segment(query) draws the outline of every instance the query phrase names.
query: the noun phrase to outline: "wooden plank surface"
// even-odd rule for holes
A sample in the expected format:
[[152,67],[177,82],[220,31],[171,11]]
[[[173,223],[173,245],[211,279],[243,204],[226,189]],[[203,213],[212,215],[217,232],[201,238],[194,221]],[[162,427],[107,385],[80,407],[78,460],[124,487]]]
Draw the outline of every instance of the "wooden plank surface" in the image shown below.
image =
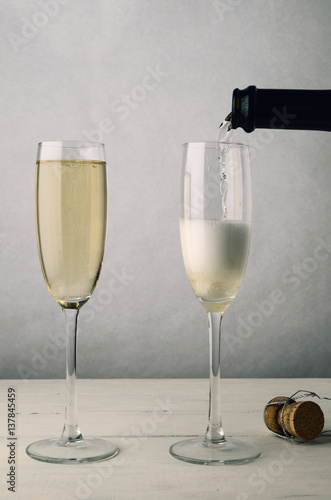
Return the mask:
[[[113,500],[227,499],[231,500],[300,498],[331,499],[331,437],[319,438],[311,443],[291,443],[272,435],[264,425],[262,415],[265,404],[273,397],[279,395],[289,396],[299,389],[314,391],[319,395],[331,397],[331,379],[226,379],[222,381],[222,416],[226,435],[240,437],[257,445],[262,451],[261,458],[247,465],[212,467],[186,464],[171,457],[168,452],[170,445],[184,437],[203,435],[207,424],[208,380],[82,380],[78,380],[79,422],[84,435],[105,437],[117,443],[121,453],[112,459],[95,464],[69,465],[44,464],[30,459],[25,453],[26,445],[41,438],[59,436],[63,427],[65,380],[0,381],[1,398],[0,417],[0,450],[1,470],[0,499],[13,498],[21,500],[70,500],[74,499]],[[16,493],[8,492],[5,478],[9,470],[7,439],[7,387],[15,387],[17,400]],[[317,402],[321,405],[331,430],[331,401]]]

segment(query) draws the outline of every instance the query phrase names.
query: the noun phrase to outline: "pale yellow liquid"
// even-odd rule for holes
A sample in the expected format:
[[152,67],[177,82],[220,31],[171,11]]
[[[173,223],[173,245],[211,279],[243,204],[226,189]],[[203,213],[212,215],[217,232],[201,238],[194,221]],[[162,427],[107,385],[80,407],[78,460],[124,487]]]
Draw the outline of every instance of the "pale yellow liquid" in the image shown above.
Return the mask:
[[105,247],[107,212],[107,189],[106,166],[105,162],[77,161],[43,161],[37,162],[36,201],[36,217],[38,246],[41,265],[45,280],[51,294],[62,307],[69,308],[78,308],[88,300],[96,285],[101,269]]
[[181,241],[184,263],[189,280],[194,293],[208,312],[224,312],[236,296],[244,276],[249,252],[250,234],[250,223],[243,221],[228,221],[193,219],[180,219],[180,229]]

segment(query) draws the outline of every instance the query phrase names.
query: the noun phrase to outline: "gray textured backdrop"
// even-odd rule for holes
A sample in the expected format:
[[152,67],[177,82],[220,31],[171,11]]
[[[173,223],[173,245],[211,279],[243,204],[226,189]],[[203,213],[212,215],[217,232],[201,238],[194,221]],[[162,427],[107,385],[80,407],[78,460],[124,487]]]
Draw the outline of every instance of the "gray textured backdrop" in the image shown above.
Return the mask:
[[[44,140],[87,139],[105,141],[109,168],[109,228],[104,267],[95,295],[81,311],[78,374],[82,377],[208,377],[208,339],[206,314],[189,287],[182,262],[178,225],[178,192],[182,142],[215,139],[218,125],[230,109],[233,88],[250,86],[282,88],[331,88],[330,44],[331,6],[330,0],[109,0],[97,1],[79,0],[1,1],[1,134],[2,142],[1,189],[1,376],[16,378],[64,377],[63,313],[47,291],[38,262],[34,218],[34,179],[37,142]],[[257,131],[243,138],[252,146],[253,228],[249,266],[239,295],[225,315],[222,351],[222,376],[227,377],[330,377],[331,353],[331,201],[330,134],[322,132]]]

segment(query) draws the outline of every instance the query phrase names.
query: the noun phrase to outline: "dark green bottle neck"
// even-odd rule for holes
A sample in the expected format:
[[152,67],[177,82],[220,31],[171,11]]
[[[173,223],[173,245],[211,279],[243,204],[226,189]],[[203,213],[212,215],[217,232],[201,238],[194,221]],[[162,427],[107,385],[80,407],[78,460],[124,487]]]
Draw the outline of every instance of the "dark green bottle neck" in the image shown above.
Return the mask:
[[243,90],[235,89],[233,92],[231,118],[232,128],[242,127],[246,132],[251,132],[256,128],[279,129],[314,130],[331,131],[331,90],[304,90],[272,89],[258,89],[254,86],[250,86]]

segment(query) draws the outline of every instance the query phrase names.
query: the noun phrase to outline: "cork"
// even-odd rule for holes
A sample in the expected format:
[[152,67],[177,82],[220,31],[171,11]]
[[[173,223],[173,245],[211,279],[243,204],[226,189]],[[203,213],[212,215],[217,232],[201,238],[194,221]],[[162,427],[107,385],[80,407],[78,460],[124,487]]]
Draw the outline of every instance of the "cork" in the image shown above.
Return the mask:
[[[283,420],[285,428],[288,432],[294,436],[304,440],[314,440],[322,432],[324,425],[324,415],[319,405],[311,401],[302,401],[300,402],[296,402],[285,406],[283,413]],[[281,424],[281,410],[277,417],[278,424]]]
[[[293,436],[303,440],[313,440],[322,432],[324,425],[324,415],[319,405],[311,401],[303,401],[297,402],[290,398],[289,404],[286,404],[283,413],[283,421],[286,431]],[[268,428],[276,433],[280,435],[284,435],[281,422],[282,409],[284,404],[267,406],[265,410],[265,421]],[[287,401],[288,397],[277,397],[272,399],[269,403],[276,402]]]
[[[275,405],[267,406],[265,410],[265,421],[268,428],[277,434],[284,435],[284,433],[281,425],[278,421],[277,417],[281,410],[284,404]],[[268,404],[283,401],[287,401],[289,398],[285,396],[280,396],[274,398],[270,400]],[[290,401],[291,403],[296,402],[291,399]]]

